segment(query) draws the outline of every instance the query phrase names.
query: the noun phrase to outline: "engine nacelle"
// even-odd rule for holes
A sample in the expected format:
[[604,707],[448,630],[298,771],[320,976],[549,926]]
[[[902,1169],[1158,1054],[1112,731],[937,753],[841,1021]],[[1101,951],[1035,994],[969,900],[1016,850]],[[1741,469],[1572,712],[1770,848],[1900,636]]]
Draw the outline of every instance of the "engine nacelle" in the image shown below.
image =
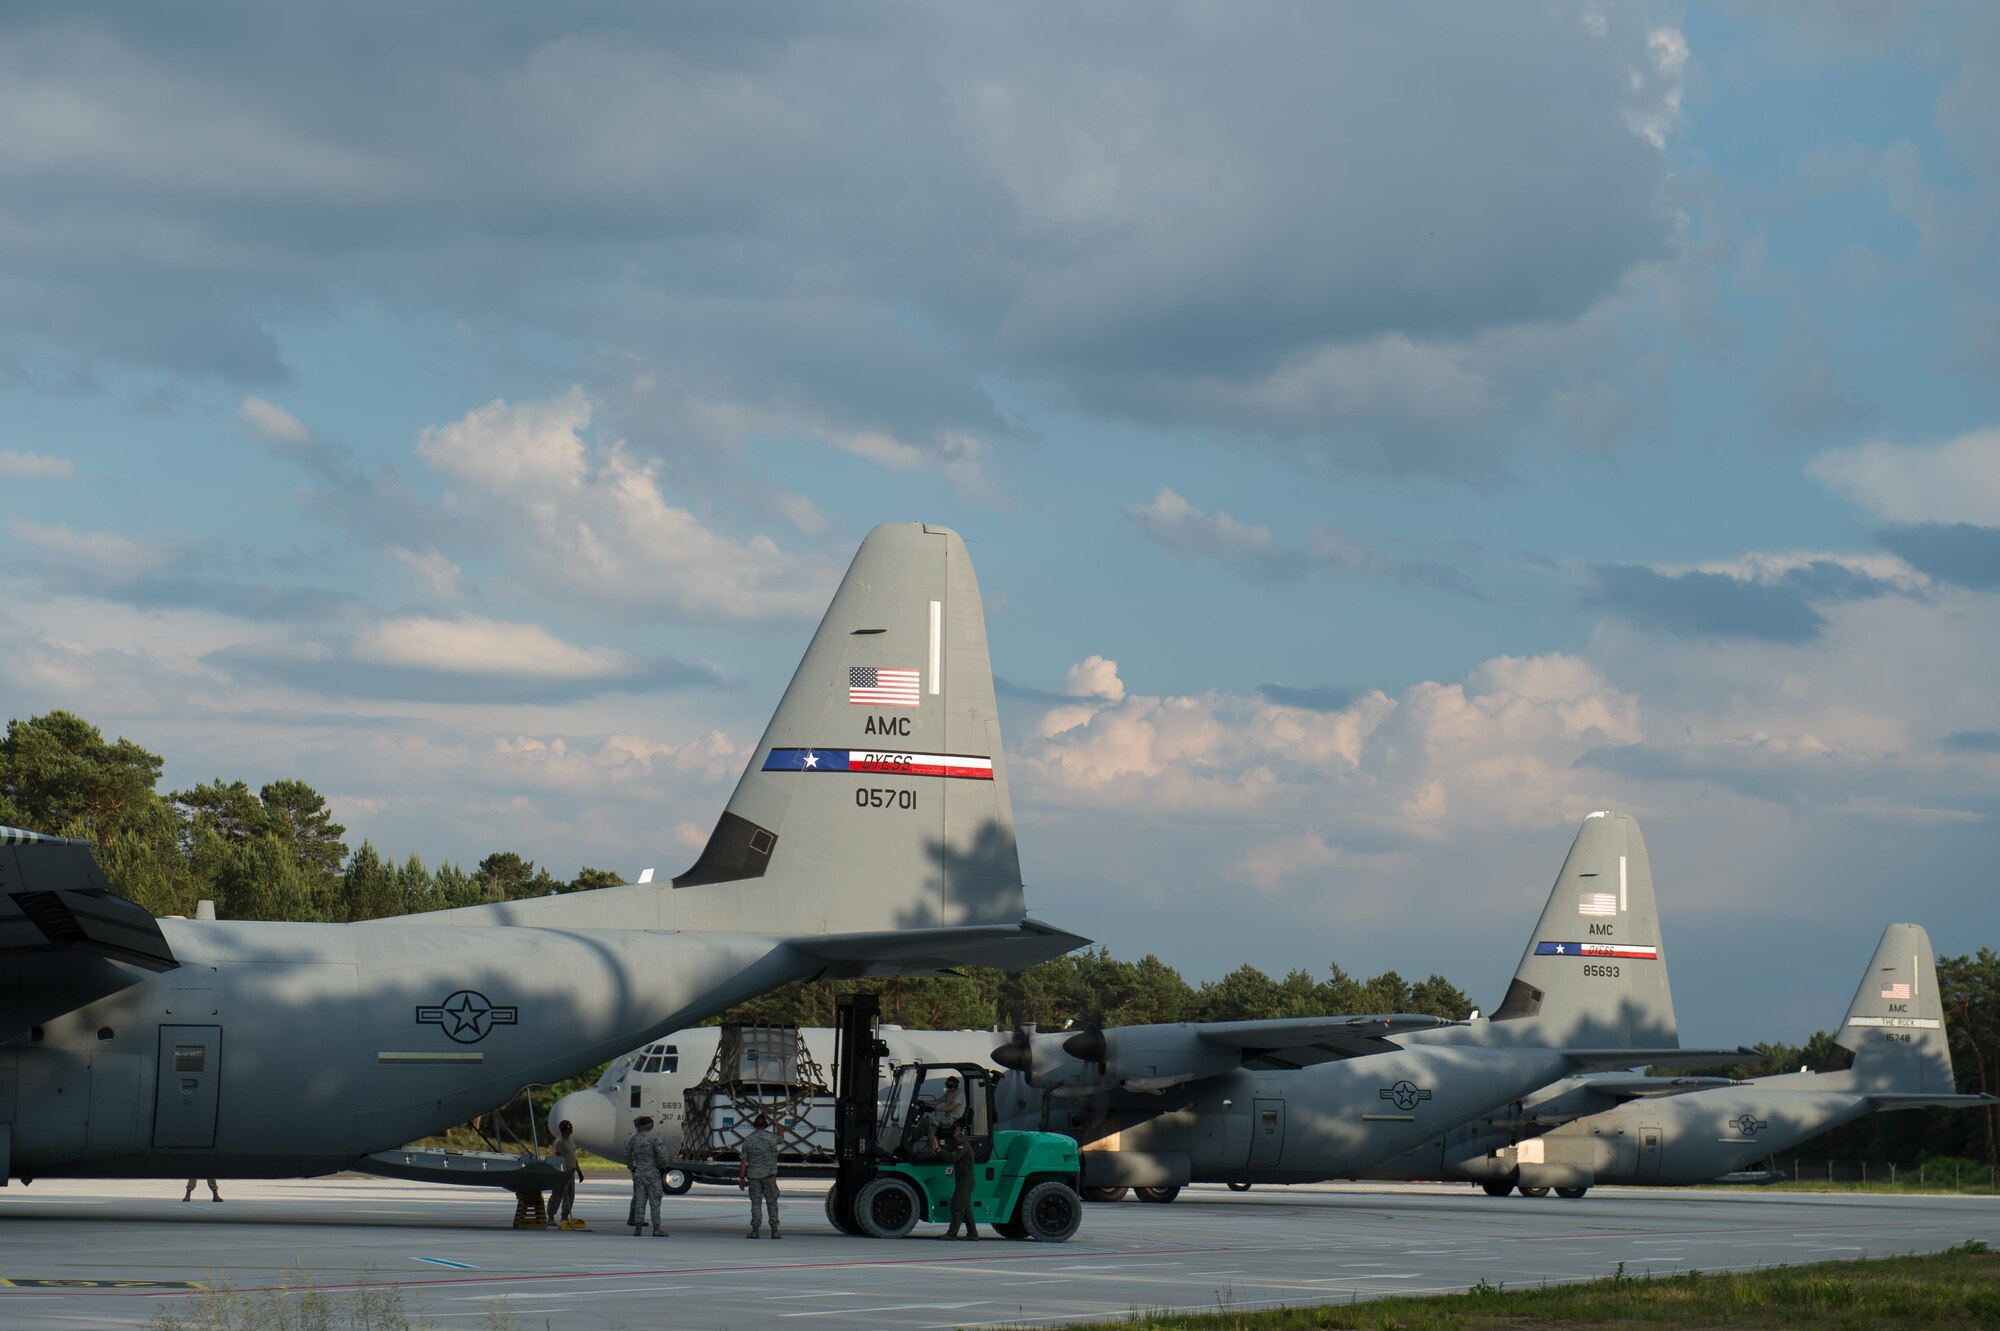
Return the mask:
[[1194,1025],[1183,1023],[1102,1029],[1093,1026],[1082,1031],[1038,1033],[1027,1027],[1018,1029],[1010,1041],[994,1051],[995,1062],[1023,1074],[1029,1085],[1065,1097],[1087,1095],[1114,1090],[1157,1093],[1182,1083],[1227,1073],[1241,1064],[1241,1049],[1204,1040]]

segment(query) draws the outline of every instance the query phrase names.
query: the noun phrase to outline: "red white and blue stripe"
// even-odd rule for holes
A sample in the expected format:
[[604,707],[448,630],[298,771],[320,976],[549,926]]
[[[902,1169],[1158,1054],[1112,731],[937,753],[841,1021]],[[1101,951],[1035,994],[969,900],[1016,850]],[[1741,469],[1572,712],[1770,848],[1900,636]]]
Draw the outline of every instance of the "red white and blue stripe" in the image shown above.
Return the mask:
[[1610,943],[1556,942],[1537,942],[1535,956],[1572,956],[1590,959],[1614,958],[1635,959],[1658,959],[1658,946]]
[[883,773],[893,775],[938,777],[983,780],[993,780],[993,759],[985,756],[951,755],[882,751],[862,751],[809,748],[773,748],[768,755],[761,770],[770,771]]

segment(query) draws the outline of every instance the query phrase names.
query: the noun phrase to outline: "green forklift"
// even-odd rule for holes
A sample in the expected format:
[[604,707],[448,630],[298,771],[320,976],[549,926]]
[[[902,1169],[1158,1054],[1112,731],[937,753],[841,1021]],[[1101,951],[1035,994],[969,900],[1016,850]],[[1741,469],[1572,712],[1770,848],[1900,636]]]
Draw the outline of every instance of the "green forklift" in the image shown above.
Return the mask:
[[948,1224],[954,1183],[950,1161],[931,1149],[924,1119],[947,1077],[956,1077],[964,1094],[964,1111],[953,1126],[958,1137],[972,1145],[975,1173],[972,1212],[975,1223],[993,1227],[1003,1238],[1061,1243],[1077,1232],[1082,1215],[1076,1142],[1065,1135],[1026,1131],[995,1131],[994,1087],[998,1074],[977,1064],[913,1063],[893,1066],[890,1095],[879,1099],[881,1062],[887,1051],[875,1033],[880,1003],[876,995],[851,995],[837,999],[835,1058],[836,1122],[836,1177],[826,1197],[827,1218],[842,1233],[877,1238],[903,1238],[920,1223]]

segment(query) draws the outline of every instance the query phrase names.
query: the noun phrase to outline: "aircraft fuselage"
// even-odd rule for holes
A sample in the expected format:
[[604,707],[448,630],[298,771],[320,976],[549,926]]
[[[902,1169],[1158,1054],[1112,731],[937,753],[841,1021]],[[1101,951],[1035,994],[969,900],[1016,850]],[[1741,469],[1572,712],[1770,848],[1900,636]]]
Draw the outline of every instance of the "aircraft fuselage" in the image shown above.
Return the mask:
[[35,1023],[0,1049],[0,1124],[11,1128],[6,1172],[16,1176],[299,1176],[336,1171],[360,1156],[441,1131],[504,1102],[525,1086],[573,1075],[659,1034],[690,1024],[809,968],[774,939],[758,935],[399,924],[337,925],[167,920],[160,926],[181,965],[163,973],[130,972],[133,983],[69,1011],[59,997],[72,957],[31,955],[0,971],[0,1001]]

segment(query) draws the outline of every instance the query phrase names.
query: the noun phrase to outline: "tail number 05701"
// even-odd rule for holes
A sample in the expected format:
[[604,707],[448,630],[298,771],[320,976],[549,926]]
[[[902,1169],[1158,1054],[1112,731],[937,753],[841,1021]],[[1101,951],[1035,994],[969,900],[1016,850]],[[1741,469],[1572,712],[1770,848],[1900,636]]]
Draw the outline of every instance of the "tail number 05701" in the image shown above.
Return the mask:
[[913,810],[917,805],[916,791],[908,789],[896,789],[863,787],[856,790],[855,801],[859,808],[872,808]]

